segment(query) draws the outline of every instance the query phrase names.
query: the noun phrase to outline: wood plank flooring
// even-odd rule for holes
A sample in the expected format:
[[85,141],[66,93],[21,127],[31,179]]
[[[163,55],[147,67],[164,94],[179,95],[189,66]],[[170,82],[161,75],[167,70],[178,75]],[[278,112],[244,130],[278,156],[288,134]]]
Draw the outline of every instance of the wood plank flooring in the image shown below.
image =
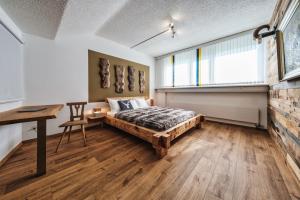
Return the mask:
[[275,144],[266,132],[244,127],[207,122],[201,130],[193,129],[176,140],[166,157],[160,160],[155,155],[151,145],[112,127],[96,128],[87,131],[87,147],[83,147],[81,133],[73,133],[69,144],[65,144],[65,140],[58,153],[54,153],[59,137],[50,137],[47,142],[47,162],[48,166],[47,175],[40,177],[31,177],[35,173],[36,145],[34,141],[24,143],[22,147],[0,168],[0,199],[83,199],[87,200],[100,199],[169,199],[184,200],[193,199],[197,200],[244,199],[276,199],[280,200],[291,199],[300,199],[300,189],[292,174],[286,166],[282,157]]

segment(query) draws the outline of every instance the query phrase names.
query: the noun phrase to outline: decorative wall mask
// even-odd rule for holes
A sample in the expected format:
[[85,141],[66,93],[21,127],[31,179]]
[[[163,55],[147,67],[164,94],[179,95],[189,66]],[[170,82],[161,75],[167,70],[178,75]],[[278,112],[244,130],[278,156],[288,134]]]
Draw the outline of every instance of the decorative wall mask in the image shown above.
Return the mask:
[[[88,49],[88,98],[89,102],[101,102],[105,101],[109,97],[118,97],[123,96],[128,97],[132,96],[136,97],[138,96],[149,97],[150,88],[149,87],[149,80],[150,70],[148,66],[134,62],[109,55],[94,51]],[[144,92],[140,94],[139,85],[139,71],[144,71],[145,87]],[[102,77],[106,77],[106,81],[105,79],[102,81]],[[102,88],[102,82],[108,82],[104,84]],[[133,79],[131,78],[131,74],[133,74]],[[127,69],[129,68],[134,67],[131,69]],[[103,68],[103,72],[101,71]]]
[[109,88],[110,86],[110,73],[109,68],[110,70],[110,65],[109,60],[104,58],[100,58],[100,62],[99,64],[100,70],[99,75],[100,73],[100,82],[101,88]]
[[143,71],[139,71],[139,89],[140,93],[144,93],[145,89],[145,72]]
[[135,87],[135,80],[134,76],[135,72],[135,68],[131,66],[128,66],[128,87],[129,91],[134,91]]
[[118,93],[123,93],[124,89],[124,67],[121,65],[116,65],[114,66],[115,70],[115,92]]

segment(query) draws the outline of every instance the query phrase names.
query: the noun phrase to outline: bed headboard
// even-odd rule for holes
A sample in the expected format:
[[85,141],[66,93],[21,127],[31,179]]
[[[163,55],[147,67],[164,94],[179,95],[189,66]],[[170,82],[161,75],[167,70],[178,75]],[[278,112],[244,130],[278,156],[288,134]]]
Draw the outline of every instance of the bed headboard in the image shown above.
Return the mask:
[[117,100],[126,99],[143,98],[142,97],[146,98],[145,99],[145,100],[149,100],[149,102],[150,106],[154,106],[154,99],[151,99],[147,96],[133,96],[131,97],[109,97],[105,98],[105,102],[108,103],[108,98]]
[[113,99],[117,100],[128,99],[143,98],[144,97],[146,101],[147,100],[150,98],[146,96],[130,96],[132,97],[109,97],[105,98],[105,102],[108,102],[108,99]]

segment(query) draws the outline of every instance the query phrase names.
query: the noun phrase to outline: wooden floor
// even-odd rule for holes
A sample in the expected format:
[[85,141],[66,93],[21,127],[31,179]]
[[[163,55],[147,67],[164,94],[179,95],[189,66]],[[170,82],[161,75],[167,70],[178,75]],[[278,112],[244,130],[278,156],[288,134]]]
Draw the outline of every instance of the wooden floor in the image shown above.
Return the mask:
[[170,149],[168,156],[160,160],[156,157],[151,145],[111,127],[87,130],[88,147],[83,147],[80,133],[73,133],[70,144],[64,144],[57,154],[54,153],[59,137],[52,137],[47,141],[48,169],[47,175],[39,178],[30,177],[35,173],[35,164],[36,146],[35,142],[27,142],[16,152],[0,170],[0,199],[84,199],[88,200],[97,199],[195,199],[210,199],[214,200],[227,199],[274,199],[283,200],[300,198],[300,190],[292,175],[285,165],[283,160],[274,143],[266,132],[260,131],[254,129],[216,123],[206,122],[203,129],[190,131],[178,138]]

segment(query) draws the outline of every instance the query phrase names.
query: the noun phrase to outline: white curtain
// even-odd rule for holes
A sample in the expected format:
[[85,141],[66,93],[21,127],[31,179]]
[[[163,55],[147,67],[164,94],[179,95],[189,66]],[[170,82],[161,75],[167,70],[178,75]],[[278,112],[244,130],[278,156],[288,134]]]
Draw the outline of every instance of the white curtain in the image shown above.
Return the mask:
[[174,70],[174,86],[187,86],[196,85],[196,50],[189,50],[191,51],[186,51],[175,55]]
[[172,66],[171,57],[168,57],[157,60],[157,82],[160,87],[172,86],[173,81],[175,87],[186,86],[198,86],[220,84],[255,84],[264,82],[265,78],[265,65],[264,44],[259,45],[253,40],[251,31],[246,34],[240,35],[234,38],[223,39],[213,44],[199,48],[199,53],[197,58],[197,48],[174,54],[174,67]]
[[232,39],[226,40],[222,42],[217,43],[213,45],[211,45],[211,47],[215,47],[216,55],[217,56],[222,56],[226,55],[237,54],[241,52],[244,52],[256,49],[258,45],[253,39],[253,37],[251,33],[249,34],[243,35]]
[[155,86],[156,84],[156,88],[169,87],[173,86],[173,71],[172,60],[172,56],[170,56],[157,60],[156,61],[155,75],[156,81]]
[[[207,81],[201,84],[224,84],[253,83],[258,83],[263,82],[264,72],[264,64],[260,61],[263,56],[263,48],[259,48],[259,46],[253,39],[251,33],[227,40],[211,45],[202,48],[202,58],[203,62],[207,61],[209,66],[209,77]],[[204,69],[200,67],[200,72]]]

